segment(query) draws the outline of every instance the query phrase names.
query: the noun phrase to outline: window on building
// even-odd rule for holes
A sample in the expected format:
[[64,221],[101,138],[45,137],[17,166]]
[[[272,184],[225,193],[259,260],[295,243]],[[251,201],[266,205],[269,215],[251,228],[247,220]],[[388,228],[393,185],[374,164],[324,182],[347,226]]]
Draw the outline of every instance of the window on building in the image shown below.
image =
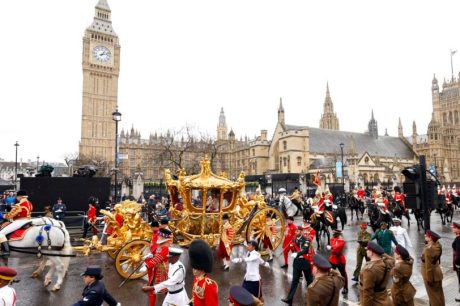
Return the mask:
[[302,164],[302,159],[299,155],[299,157],[297,157],[297,166],[301,166]]
[[369,163],[369,157],[366,156],[364,160],[365,164],[368,165]]
[[255,149],[252,149],[252,155],[255,156]]
[[287,165],[287,159],[285,156],[283,159],[283,164],[285,168]]
[[287,141],[283,141],[283,149],[286,150],[287,150]]

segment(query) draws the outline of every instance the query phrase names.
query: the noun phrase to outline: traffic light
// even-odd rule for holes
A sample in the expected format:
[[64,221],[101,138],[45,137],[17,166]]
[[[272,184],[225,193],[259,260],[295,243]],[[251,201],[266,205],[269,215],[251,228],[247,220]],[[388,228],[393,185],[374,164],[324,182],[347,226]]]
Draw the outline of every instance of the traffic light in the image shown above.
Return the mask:
[[406,178],[403,184],[403,189],[406,196],[405,201],[406,207],[412,209],[421,209],[421,173],[419,164],[414,166],[408,167],[402,170],[402,173]]

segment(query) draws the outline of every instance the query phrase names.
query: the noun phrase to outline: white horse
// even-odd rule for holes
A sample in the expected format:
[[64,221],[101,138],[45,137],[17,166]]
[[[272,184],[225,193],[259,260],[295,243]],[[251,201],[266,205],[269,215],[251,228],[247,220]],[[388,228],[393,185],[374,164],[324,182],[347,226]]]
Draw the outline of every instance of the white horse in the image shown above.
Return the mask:
[[52,289],[54,291],[59,290],[67,271],[73,251],[70,241],[70,236],[63,222],[44,217],[46,218],[36,218],[30,219],[30,227],[27,231],[22,239],[18,240],[10,239],[8,243],[11,251],[27,253],[42,256],[41,260],[37,269],[32,274],[33,278],[37,278],[44,269],[46,264],[50,263],[50,268],[44,279],[44,286],[47,287],[52,281],[53,274],[57,275],[57,280]]
[[280,196],[279,200],[280,202],[280,206],[285,208],[287,216],[289,217],[293,217],[297,214],[298,210],[298,209],[286,195],[285,193],[281,193]]

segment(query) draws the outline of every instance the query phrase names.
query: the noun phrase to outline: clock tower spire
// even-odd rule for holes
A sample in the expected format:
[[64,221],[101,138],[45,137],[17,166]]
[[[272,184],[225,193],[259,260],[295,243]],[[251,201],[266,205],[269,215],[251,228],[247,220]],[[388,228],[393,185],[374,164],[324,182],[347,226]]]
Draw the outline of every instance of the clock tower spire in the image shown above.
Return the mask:
[[86,30],[83,39],[83,53],[82,57],[83,79],[81,138],[79,148],[80,159],[89,159],[107,163],[109,168],[113,167],[115,147],[115,123],[112,119],[112,113],[117,110],[118,81],[120,66],[120,49],[119,40],[112,26],[111,15],[111,10],[106,0],[99,0],[95,7],[95,15],[92,23]]

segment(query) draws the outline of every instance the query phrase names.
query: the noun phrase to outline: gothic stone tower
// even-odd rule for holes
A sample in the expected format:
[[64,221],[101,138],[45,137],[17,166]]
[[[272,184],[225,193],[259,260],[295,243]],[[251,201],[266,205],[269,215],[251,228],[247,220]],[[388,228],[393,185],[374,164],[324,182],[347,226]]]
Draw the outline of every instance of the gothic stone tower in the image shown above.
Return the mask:
[[329,90],[328,84],[327,83],[327,88],[325,100],[323,108],[323,113],[320,120],[320,128],[325,129],[335,130],[339,130],[339,122],[336,113],[334,113],[333,105]]
[[95,160],[108,162],[110,164],[114,162],[115,139],[115,123],[112,119],[112,114],[117,108],[118,82],[120,63],[120,47],[118,37],[112,28],[111,15],[111,11],[106,0],[99,0],[95,8],[95,14],[93,22],[86,30],[83,40],[83,52],[82,57],[83,79],[82,117],[81,132],[81,137],[79,149],[80,158],[87,158]]

